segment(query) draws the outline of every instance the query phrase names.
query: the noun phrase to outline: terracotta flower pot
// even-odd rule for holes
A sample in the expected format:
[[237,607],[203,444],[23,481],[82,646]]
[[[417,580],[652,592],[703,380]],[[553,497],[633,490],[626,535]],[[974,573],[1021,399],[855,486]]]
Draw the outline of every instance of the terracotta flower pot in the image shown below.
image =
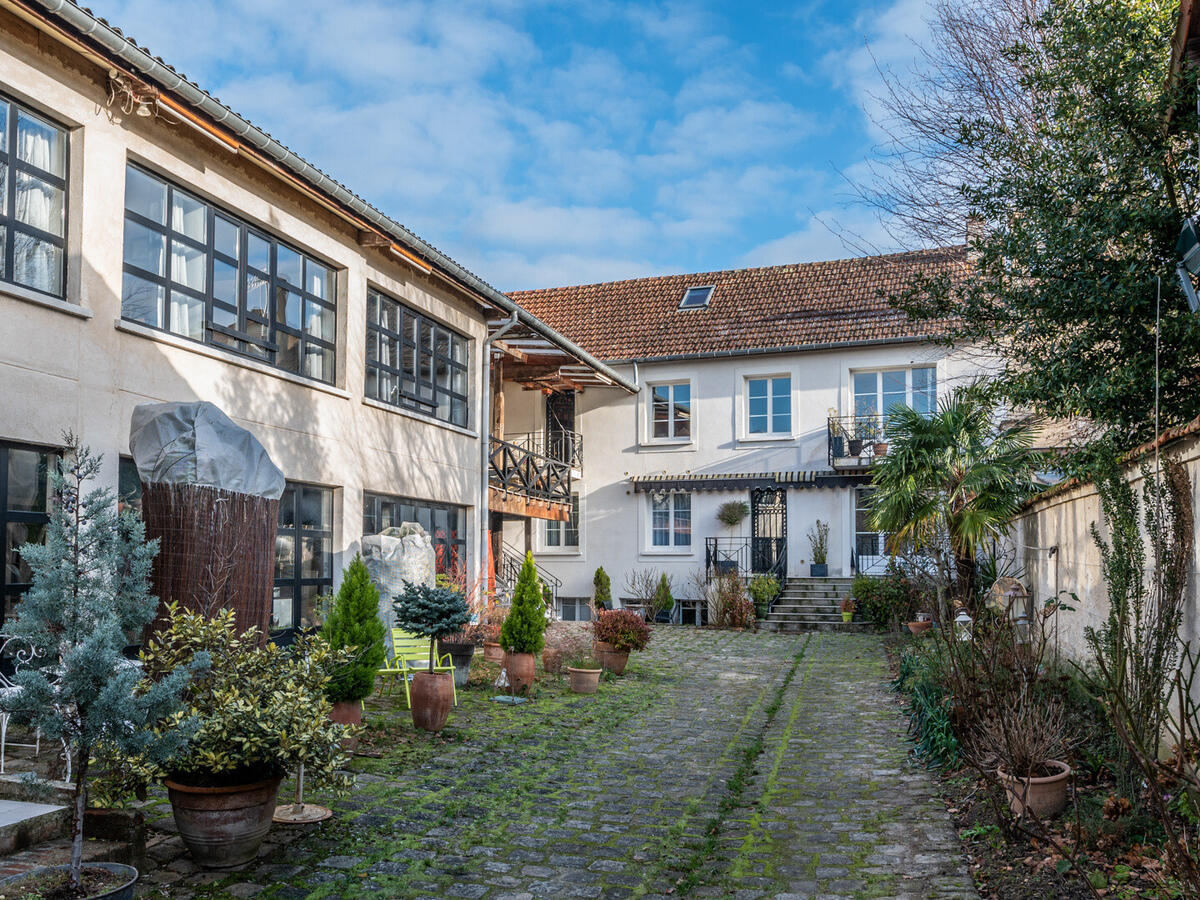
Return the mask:
[[[89,900],[133,900],[134,888],[139,876],[138,870],[132,866],[109,862],[83,862],[85,875],[88,869],[102,869],[125,880],[123,884],[102,893],[89,895]],[[0,879],[0,896],[23,896],[21,885],[23,880],[45,874],[70,871],[68,865],[61,865],[49,867],[41,867]],[[12,886],[16,891],[8,890],[5,886]]]
[[281,778],[277,777],[246,785],[226,787],[199,787],[182,784],[169,779],[164,780],[180,836],[196,863],[207,868],[233,868],[253,860],[271,825]]
[[907,625],[912,634],[920,636],[931,627],[932,622],[928,620],[926,621],[912,621],[907,623]]
[[498,663],[503,663],[505,654],[498,642],[486,641],[483,644],[483,656],[486,661]]
[[[329,718],[332,722],[343,725],[358,726],[362,725],[362,705],[360,701],[337,701],[333,703]],[[342,745],[347,752],[352,753],[356,750],[359,740],[357,736],[343,738]]]
[[629,651],[617,651],[612,645],[604,642],[596,642],[595,656],[605,670],[609,671],[616,675],[622,675],[628,663]]
[[1072,771],[1066,763],[1056,760],[1048,760],[1043,764],[1048,768],[1055,770],[1055,774],[1043,777],[1019,778],[1009,775],[1002,769],[997,770],[1000,781],[1005,787],[1011,810],[1016,815],[1021,817],[1028,809],[1041,819],[1051,818],[1061,813],[1066,806],[1068,785]]
[[450,673],[431,673],[427,672],[418,672],[413,675],[410,687],[411,707],[410,711],[414,726],[420,729],[436,733],[444,729],[453,701],[453,681]]
[[874,455],[878,457],[886,456],[887,454],[889,445],[885,442],[877,442],[873,445]]
[[505,667],[511,689],[517,693],[526,692],[533,684],[535,677],[535,655],[531,653],[523,653],[507,652],[505,658]]
[[600,677],[603,669],[582,669],[568,666],[567,670],[569,675],[571,692],[589,694],[597,692]]
[[542,655],[543,665],[545,672],[552,674],[559,674],[562,670],[562,651],[557,649],[549,648],[545,648]]

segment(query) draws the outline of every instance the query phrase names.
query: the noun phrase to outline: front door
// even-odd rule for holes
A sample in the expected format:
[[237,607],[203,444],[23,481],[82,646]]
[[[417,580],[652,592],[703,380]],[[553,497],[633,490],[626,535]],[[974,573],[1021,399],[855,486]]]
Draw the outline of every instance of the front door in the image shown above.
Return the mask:
[[888,534],[871,530],[869,523],[869,501],[873,488],[860,488],[854,491],[855,551],[855,571],[864,574],[882,574],[886,568],[888,557],[886,547]]
[[752,527],[751,550],[751,571],[755,574],[775,574],[782,581],[786,578],[787,564],[786,490],[781,488],[757,488],[751,491],[751,513]]
[[567,462],[574,468],[579,468],[579,462],[576,458],[575,428],[575,391],[549,393],[546,398],[546,423],[545,436],[547,456],[551,459]]

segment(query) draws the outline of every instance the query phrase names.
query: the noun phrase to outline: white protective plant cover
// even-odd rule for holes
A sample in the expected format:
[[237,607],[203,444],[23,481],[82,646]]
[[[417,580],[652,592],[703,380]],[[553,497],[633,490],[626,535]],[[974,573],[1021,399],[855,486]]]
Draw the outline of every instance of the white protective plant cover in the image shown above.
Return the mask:
[[404,590],[406,583],[436,586],[436,558],[430,537],[418,523],[405,522],[398,528],[388,528],[379,534],[364,536],[362,540],[362,554],[373,582],[379,590],[379,616],[385,627],[385,638],[391,652],[391,630],[395,625],[393,599]]
[[226,491],[279,500],[285,488],[285,478],[258,440],[248,431],[235,423],[211,402],[144,403],[134,408],[131,421],[130,448],[142,482],[205,486]]

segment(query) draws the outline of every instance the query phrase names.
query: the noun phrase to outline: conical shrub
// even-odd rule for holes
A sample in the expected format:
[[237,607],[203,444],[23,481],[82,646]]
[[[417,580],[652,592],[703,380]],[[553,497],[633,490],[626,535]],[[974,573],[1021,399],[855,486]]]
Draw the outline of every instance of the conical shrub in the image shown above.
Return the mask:
[[532,555],[527,553],[515,586],[511,608],[501,628],[500,643],[507,653],[538,653],[543,649],[545,641],[546,611],[542,588]]

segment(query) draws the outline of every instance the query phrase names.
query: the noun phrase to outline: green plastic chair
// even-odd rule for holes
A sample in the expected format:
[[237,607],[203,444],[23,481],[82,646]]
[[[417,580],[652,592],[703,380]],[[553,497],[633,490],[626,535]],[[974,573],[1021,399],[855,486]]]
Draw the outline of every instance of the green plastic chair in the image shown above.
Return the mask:
[[[382,692],[386,693],[390,684],[394,686],[397,679],[403,682],[407,706],[411,707],[410,676],[418,672],[429,670],[430,641],[426,638],[394,627],[391,631],[392,639],[392,655],[378,671],[378,675],[384,677]],[[444,654],[439,657],[435,654],[434,671],[453,674],[455,669],[450,654]],[[452,683],[453,704],[457,706],[457,695]]]

